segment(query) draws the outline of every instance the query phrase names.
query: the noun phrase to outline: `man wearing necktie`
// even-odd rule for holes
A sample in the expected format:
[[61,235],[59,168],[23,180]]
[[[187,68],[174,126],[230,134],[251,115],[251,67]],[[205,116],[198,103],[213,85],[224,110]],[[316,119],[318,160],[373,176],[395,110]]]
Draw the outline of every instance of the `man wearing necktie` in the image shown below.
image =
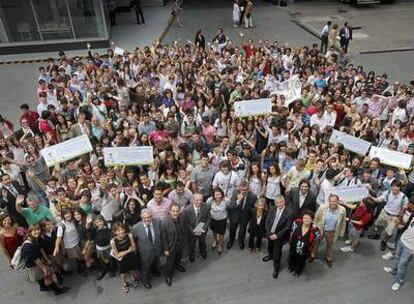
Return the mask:
[[[16,182],[11,180],[9,174],[4,174],[1,176],[2,186],[0,190],[0,208],[6,208],[7,213],[11,216],[14,221],[18,223],[19,226],[27,228],[28,225],[24,217],[17,211],[16,206],[16,200],[19,195],[26,195],[28,191],[24,191],[22,187]],[[25,207],[25,201],[23,205]]]
[[279,273],[281,261],[283,244],[287,241],[292,224],[293,216],[292,218],[293,212],[287,208],[284,197],[280,195],[275,200],[275,204],[276,208],[271,208],[267,217],[265,225],[267,234],[268,244],[268,255],[263,258],[265,262],[273,259],[273,263],[274,269],[273,274],[273,278],[277,279]]
[[340,44],[341,48],[343,48],[346,54],[348,51],[349,41],[352,40],[352,29],[348,24],[346,21],[344,24],[344,27],[341,29],[339,34],[340,38]]
[[[207,259],[207,254],[206,247],[207,249],[206,241],[207,231],[209,226],[210,220],[210,210],[208,206],[203,203],[203,195],[200,193],[195,193],[192,199],[192,203],[183,210],[182,215],[187,235],[189,250],[189,260],[194,263],[195,257],[195,248],[197,240],[198,240],[200,254],[203,259]],[[199,225],[202,225],[201,230]]]
[[257,196],[249,190],[249,185],[247,181],[243,181],[233,194],[230,202],[229,209],[230,232],[229,236],[229,240],[226,247],[230,250],[233,245],[236,237],[237,228],[239,228],[238,237],[239,247],[243,250],[245,246],[244,241],[248,224],[250,220],[251,210],[254,206],[257,200]]
[[160,231],[161,224],[159,220],[153,218],[150,210],[146,208],[141,211],[141,216],[142,220],[136,224],[131,228],[131,232],[136,240],[138,245],[140,258],[141,259],[142,283],[145,288],[149,289],[152,287],[151,280],[152,275],[156,276],[160,276],[159,267],[159,259],[162,253],[161,238],[161,229]]

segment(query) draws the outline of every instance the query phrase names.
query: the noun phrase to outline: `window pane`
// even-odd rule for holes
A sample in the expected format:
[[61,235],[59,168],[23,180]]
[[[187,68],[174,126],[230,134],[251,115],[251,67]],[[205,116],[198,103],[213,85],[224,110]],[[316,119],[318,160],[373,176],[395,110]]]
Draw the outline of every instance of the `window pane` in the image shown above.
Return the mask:
[[101,37],[105,37],[104,21],[101,8],[102,2],[98,0],[68,0],[70,10],[76,38],[86,38]]
[[2,0],[0,8],[0,18],[2,19],[5,30],[6,33],[10,42],[33,41],[40,40],[40,36],[38,32],[36,24],[31,5],[29,0]]
[[69,39],[73,38],[66,2],[65,0],[32,0],[32,1],[39,25],[40,30],[42,34],[43,40]]

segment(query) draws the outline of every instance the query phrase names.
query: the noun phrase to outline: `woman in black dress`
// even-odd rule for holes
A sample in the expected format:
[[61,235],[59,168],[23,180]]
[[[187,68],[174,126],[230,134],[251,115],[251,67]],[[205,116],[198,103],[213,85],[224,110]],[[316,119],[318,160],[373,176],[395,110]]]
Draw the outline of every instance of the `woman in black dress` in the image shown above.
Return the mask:
[[307,258],[315,258],[315,252],[317,245],[320,240],[320,232],[318,228],[313,224],[314,214],[310,211],[304,211],[301,217],[294,222],[292,226],[292,230],[290,238],[290,249],[288,261],[288,265],[289,271],[294,273],[296,276],[300,276],[305,266]]
[[126,233],[125,226],[120,222],[116,222],[112,228],[112,232],[114,236],[110,241],[111,251],[111,255],[118,261],[119,265],[119,269],[121,277],[123,284],[124,292],[129,293],[128,274],[131,274],[133,278],[133,282],[132,283],[134,287],[138,287],[138,260],[136,254],[136,246],[133,237],[131,233]]
[[266,199],[260,198],[257,202],[254,209],[252,209],[252,214],[249,224],[249,237],[248,252],[251,252],[255,249],[256,252],[260,252],[261,244],[262,244],[262,240],[266,233],[265,224],[267,213],[266,209],[267,205],[266,203]]

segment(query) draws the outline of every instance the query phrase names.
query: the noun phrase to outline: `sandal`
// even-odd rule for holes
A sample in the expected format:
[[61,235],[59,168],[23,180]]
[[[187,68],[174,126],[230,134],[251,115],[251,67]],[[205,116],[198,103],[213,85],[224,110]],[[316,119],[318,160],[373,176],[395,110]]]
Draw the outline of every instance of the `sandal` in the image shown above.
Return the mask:
[[127,283],[123,285],[123,289],[125,293],[128,293],[129,291],[129,286]]
[[138,280],[134,280],[132,283],[133,287],[136,288],[140,285],[139,284]]

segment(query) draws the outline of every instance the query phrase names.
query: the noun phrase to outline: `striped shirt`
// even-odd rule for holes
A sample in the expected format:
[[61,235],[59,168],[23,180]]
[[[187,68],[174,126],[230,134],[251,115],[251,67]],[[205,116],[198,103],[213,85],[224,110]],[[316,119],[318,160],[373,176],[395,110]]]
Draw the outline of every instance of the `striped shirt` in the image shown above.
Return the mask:
[[147,207],[147,208],[151,210],[153,218],[159,219],[162,220],[167,216],[172,202],[168,199],[167,198],[163,198],[161,202],[159,204],[154,201],[154,199],[152,199],[148,202]]

